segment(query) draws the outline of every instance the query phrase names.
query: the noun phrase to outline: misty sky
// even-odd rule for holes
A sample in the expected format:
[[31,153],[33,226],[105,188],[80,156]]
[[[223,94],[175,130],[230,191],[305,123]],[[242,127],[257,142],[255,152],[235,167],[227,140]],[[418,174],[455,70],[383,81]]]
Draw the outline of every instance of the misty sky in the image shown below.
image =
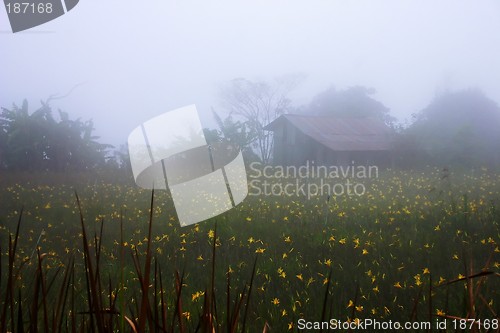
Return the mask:
[[425,107],[438,90],[478,87],[500,104],[500,1],[330,1],[326,0],[274,1],[180,1],[80,0],[78,6],[60,18],[25,32],[11,33],[5,10],[0,9],[0,105],[6,107],[28,98],[32,111],[52,94],[64,94],[77,84],[81,84],[66,98],[52,101],[52,106],[70,113],[71,118],[93,119],[101,141],[118,145],[126,142],[128,134],[141,123],[166,111],[194,103],[200,112],[204,126],[214,126],[209,107],[220,108],[217,96],[218,87],[226,81],[239,77],[268,80],[278,76],[293,73],[304,73],[308,77],[292,96],[295,105],[307,104],[311,98],[332,84],[340,90],[355,85],[363,85],[377,89],[375,97],[391,109],[391,114],[402,120]]

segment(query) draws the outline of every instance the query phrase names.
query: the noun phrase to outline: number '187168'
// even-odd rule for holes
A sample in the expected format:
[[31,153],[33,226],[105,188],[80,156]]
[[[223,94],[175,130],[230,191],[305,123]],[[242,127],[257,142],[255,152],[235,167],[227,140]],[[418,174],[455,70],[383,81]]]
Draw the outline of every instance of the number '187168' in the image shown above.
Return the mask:
[[8,14],[46,14],[50,14],[53,10],[52,3],[49,2],[45,3],[38,3],[38,4],[27,2],[16,2],[14,3],[7,3],[6,6]]

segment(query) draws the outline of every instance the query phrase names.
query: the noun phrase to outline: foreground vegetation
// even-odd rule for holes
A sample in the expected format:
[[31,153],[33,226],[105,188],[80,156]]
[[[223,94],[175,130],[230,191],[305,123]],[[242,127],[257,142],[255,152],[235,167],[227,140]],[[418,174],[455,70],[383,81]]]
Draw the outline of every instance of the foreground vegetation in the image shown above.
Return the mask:
[[315,321],[331,319],[350,320],[369,318],[397,321],[460,317],[482,319],[498,318],[500,297],[500,174],[484,169],[459,173],[430,169],[423,172],[389,171],[366,182],[367,192],[363,196],[313,197],[309,200],[294,196],[249,197],[237,208],[211,220],[181,229],[167,193],[145,191],[128,184],[80,180],[58,183],[56,175],[32,178],[2,179],[0,190],[0,326],[3,331],[100,331],[250,331],[296,331],[298,318]]

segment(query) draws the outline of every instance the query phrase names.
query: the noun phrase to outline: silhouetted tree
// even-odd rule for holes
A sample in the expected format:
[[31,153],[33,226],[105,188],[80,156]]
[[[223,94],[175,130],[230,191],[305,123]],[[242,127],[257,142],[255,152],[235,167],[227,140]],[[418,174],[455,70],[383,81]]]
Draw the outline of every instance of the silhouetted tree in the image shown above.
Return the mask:
[[255,144],[261,159],[265,164],[269,161],[272,151],[273,144],[271,132],[264,130],[264,127],[281,115],[288,112],[291,106],[291,101],[288,97],[290,93],[298,84],[302,80],[302,76],[298,75],[292,75],[279,78],[272,83],[261,81],[256,82],[241,78],[235,79],[231,81],[222,88],[220,94],[223,106],[227,110],[229,114],[241,117],[245,120],[244,125],[248,128],[251,133],[255,133],[256,137]]
[[239,147],[242,151],[243,155],[247,161],[259,159],[252,148],[258,140],[258,135],[253,127],[249,126],[247,122],[235,121],[231,115],[223,119],[213,110],[212,110],[214,118],[220,130],[216,130],[218,138],[217,141],[222,141],[223,138],[230,143]]
[[0,131],[3,140],[0,149],[2,159],[0,165],[7,169],[28,171],[37,170],[45,170],[64,171],[70,169],[89,169],[105,165],[107,150],[113,146],[97,142],[98,137],[91,136],[94,129],[92,121],[70,120],[68,114],[59,110],[60,122],[56,121],[52,115],[52,111],[48,103],[42,101],[40,108],[31,114],[28,110],[28,103],[25,99],[19,108],[15,103],[11,109],[3,108],[0,114]]
[[446,92],[436,96],[430,104],[416,116],[416,120],[406,132],[415,139],[418,148],[424,151],[436,162],[447,164],[475,165],[496,164],[500,163],[500,109],[497,103],[485,96],[481,91],[472,89],[453,92]]
[[342,90],[336,90],[333,86],[315,96],[308,107],[303,111],[313,115],[326,115],[335,116],[340,118],[353,117],[358,117],[362,118],[366,117],[377,118],[383,120],[388,125],[392,126],[395,118],[390,116],[388,108],[380,102],[371,97],[375,92],[375,90],[361,86],[357,86]]

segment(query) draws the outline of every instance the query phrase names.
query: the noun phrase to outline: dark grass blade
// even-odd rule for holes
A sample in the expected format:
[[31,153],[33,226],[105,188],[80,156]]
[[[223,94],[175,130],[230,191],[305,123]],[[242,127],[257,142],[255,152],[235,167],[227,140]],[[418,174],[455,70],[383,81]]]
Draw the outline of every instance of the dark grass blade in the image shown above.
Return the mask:
[[[229,270],[227,273],[226,298],[226,304],[227,332],[232,332],[231,326],[232,328],[231,302],[231,273]],[[233,314],[236,315],[236,313]]]
[[38,332],[38,322],[39,304],[38,300],[39,296],[39,292],[41,283],[41,274],[38,267],[37,267],[34,284],[35,285],[32,304],[31,312],[30,317],[30,323],[31,321],[30,330],[32,332]]
[[438,287],[450,285],[458,282],[467,280],[468,279],[472,279],[480,277],[483,277],[491,275],[497,275],[499,274],[492,271],[483,271],[478,273],[477,273],[466,276],[461,278],[457,278],[449,281],[440,285],[436,287]]
[[138,332],[136,323],[126,316],[122,316],[129,325],[132,331],[132,332],[136,333]]
[[433,295],[432,294],[433,290],[432,281],[432,274],[429,274],[429,284],[428,295],[429,299],[428,304],[428,318],[429,322],[431,322],[433,317],[433,304],[432,299]]
[[209,324],[209,329],[213,329],[215,324],[214,321],[216,320],[217,316],[216,300],[215,293],[215,278],[216,258],[217,236],[217,223],[215,223],[214,230],[214,235],[212,249],[211,275],[211,282],[210,280],[211,285],[210,289],[209,298],[210,305],[209,306],[209,320],[207,324]]
[[154,266],[154,285],[153,304],[154,306],[152,310],[153,310],[153,321],[156,328],[159,326],[158,322],[159,324],[158,303],[158,262],[155,255]]
[[151,194],[151,199],[149,219],[148,236],[147,246],[144,271],[143,278],[141,285],[142,294],[142,298],[139,316],[139,320],[138,329],[141,332],[145,332],[146,322],[149,322],[150,330],[151,332],[153,327],[150,319],[150,315],[151,311],[149,301],[149,288],[151,265],[151,240],[153,219],[154,207],[154,188]]
[[[242,291],[241,292],[241,296],[239,296],[239,302],[238,299],[235,299],[235,307],[233,311],[233,315],[231,319],[231,324],[229,332],[233,333],[237,332],[237,328],[239,320],[239,317],[240,311],[246,296],[246,286],[244,286]],[[228,315],[228,321],[230,317]]]
[[172,333],[173,332],[177,331],[173,328],[175,327],[175,322],[176,318],[178,319],[179,323],[179,332],[185,332],[184,328],[182,314],[182,297],[181,299],[183,286],[184,276],[184,271],[180,277],[178,271],[175,272],[176,288],[176,301],[174,309],[174,314],[172,318],[171,329]]
[[[481,296],[480,292],[481,290],[482,285],[483,287],[485,280],[486,282],[486,277],[484,276],[477,281],[475,290],[473,298],[476,299]],[[495,248],[493,248],[490,252],[489,256],[486,262],[483,267],[483,272],[489,270],[491,263],[494,257],[495,252]]]
[[484,297],[483,295],[479,295],[479,297],[485,306],[490,312],[493,318],[497,318],[499,317],[495,310],[492,307],[487,301]]
[[71,267],[72,274],[71,272],[71,306],[71,331],[72,333],[76,333],[76,326],[75,307],[75,266],[74,261]]
[[[101,265],[100,264],[102,245],[102,238],[104,222],[101,218],[100,223],[100,230],[99,239],[96,234],[94,236],[95,258],[95,265],[96,269],[95,276],[93,277],[95,282],[94,282],[97,287],[97,290],[99,297],[100,310],[102,310],[102,306],[103,302],[100,295],[102,295],[102,288],[100,270]],[[103,320],[104,327],[106,327],[105,323],[105,319],[103,316],[102,320]]]
[[20,211],[19,217],[17,222],[16,231],[13,244],[11,235],[9,235],[8,270],[5,299],[4,302],[2,314],[0,318],[0,324],[1,332],[6,332],[7,330],[6,319],[7,321],[7,308],[10,307],[11,311],[11,318],[14,318],[14,312],[13,281],[14,278],[13,273],[15,258],[17,247],[21,222],[24,210],[23,206]]
[[412,309],[411,314],[409,320],[412,322],[416,321],[418,313],[418,305],[420,301],[421,295],[422,297],[423,288],[419,288],[419,290],[417,295],[415,298]]
[[[326,313],[328,297],[329,293],[330,286],[331,280],[332,270],[331,268],[328,276],[327,281],[324,298],[323,303],[321,319],[321,322],[324,322],[326,317]],[[323,327],[322,326],[320,332],[324,331],[323,330]]]
[[203,331],[204,332],[209,332],[211,331],[210,326],[211,328],[211,317],[212,315],[210,309],[211,299],[210,295],[209,290],[205,289],[204,299],[203,308],[200,324],[202,325]]
[[[116,294],[118,290],[113,290],[111,278],[112,277],[108,276],[108,288],[109,314],[109,318],[107,326],[110,332],[111,331],[112,333],[114,327],[113,322],[113,315],[118,314],[120,314],[116,311],[115,306],[116,298]],[[115,297],[112,297],[114,293]]]
[[471,264],[468,268],[467,263],[467,262],[464,255],[464,267],[466,274],[467,295],[468,307],[468,317],[470,318],[474,318],[476,317],[475,310],[475,304],[473,295],[474,295],[472,279],[468,277],[470,275],[472,275],[473,268],[472,264],[472,257],[471,260]]
[[162,277],[162,273],[161,266],[159,263],[159,272],[160,292],[160,298],[161,312],[162,326],[162,330],[166,332],[167,322],[167,305],[164,298],[164,291]]
[[47,306],[47,290],[45,282],[45,279],[42,267],[42,262],[43,258],[40,253],[40,249],[37,249],[38,264],[39,274],[40,272],[40,277],[42,292],[42,307],[43,311],[44,327],[44,331],[47,332],[49,331],[48,313]]
[[247,300],[245,306],[242,327],[242,332],[245,332],[247,319],[248,317],[248,312],[250,305],[251,295],[253,287],[256,270],[257,261],[258,259],[258,255],[256,255],[252,270],[252,273],[249,286]]
[[[126,311],[125,310],[125,297],[124,292],[125,294],[124,285],[125,285],[124,280],[124,273],[125,265],[124,261],[125,255],[125,250],[123,234],[123,212],[124,211],[120,210],[120,280],[121,302],[120,307],[122,314]],[[123,315],[120,318],[120,330],[122,333],[125,329],[125,319]],[[118,292],[117,295],[118,298]]]
[[[14,282],[16,278],[16,275],[12,273],[10,267],[12,266],[12,270],[14,268],[15,254],[15,250],[11,251],[9,251],[9,255],[11,252],[13,256],[12,263],[13,264],[9,266],[9,278],[10,282],[8,285],[8,289],[6,294],[6,298],[8,294],[10,313],[10,319],[14,318]],[[11,248],[15,249],[15,245]]]
[[72,276],[73,270],[70,269],[70,267],[73,267],[74,259],[73,255],[71,255],[66,269],[63,278],[62,284],[56,305],[55,311],[54,324],[53,332],[62,332],[62,325],[67,301],[70,289],[70,284]]
[[89,297],[89,306],[91,314],[90,315],[92,330],[94,330],[94,326],[92,322],[95,315],[96,323],[99,332],[104,332],[105,329],[102,317],[100,302],[100,294],[98,294],[98,288],[96,284],[93,264],[91,258],[83,215],[83,212],[81,207],[80,200],[77,193],[75,192],[76,199],[78,208],[83,238],[84,258],[86,269],[86,277],[88,285],[87,290]]

